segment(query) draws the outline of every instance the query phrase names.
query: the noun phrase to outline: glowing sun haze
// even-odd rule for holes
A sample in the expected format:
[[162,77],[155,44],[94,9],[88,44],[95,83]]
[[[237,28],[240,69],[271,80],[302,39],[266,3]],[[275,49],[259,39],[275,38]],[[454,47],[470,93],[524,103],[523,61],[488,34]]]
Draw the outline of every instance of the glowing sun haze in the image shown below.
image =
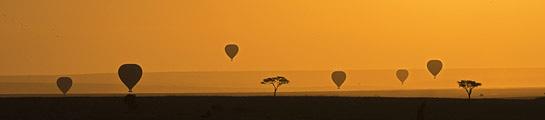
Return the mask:
[[[1,0],[0,5],[0,75],[102,73],[114,73],[122,63],[140,63],[146,72],[189,71],[280,70],[326,70],[349,69],[394,69],[400,67],[418,69],[424,69],[426,60],[437,58],[444,60],[447,68],[536,68],[545,67],[545,1],[540,0],[348,0],[158,0],[21,0]],[[240,51],[234,62],[230,62],[224,51],[224,45],[236,42],[240,47]]]

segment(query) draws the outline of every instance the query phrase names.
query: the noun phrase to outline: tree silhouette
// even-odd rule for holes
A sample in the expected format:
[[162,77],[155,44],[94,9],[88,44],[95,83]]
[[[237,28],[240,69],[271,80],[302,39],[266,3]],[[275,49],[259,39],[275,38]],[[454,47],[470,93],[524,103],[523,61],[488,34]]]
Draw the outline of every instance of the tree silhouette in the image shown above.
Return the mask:
[[290,81],[286,78],[281,76],[276,76],[278,77],[273,77],[262,79],[264,80],[260,83],[266,85],[268,85],[269,84],[273,86],[274,90],[274,91],[273,95],[276,96],[276,93],[279,87],[284,84],[288,84],[289,82]]
[[482,84],[475,81],[469,80],[462,80],[458,82],[459,87],[464,88],[465,90],[468,95],[468,100],[471,100],[471,95],[473,91],[473,89],[478,87],[482,85]]

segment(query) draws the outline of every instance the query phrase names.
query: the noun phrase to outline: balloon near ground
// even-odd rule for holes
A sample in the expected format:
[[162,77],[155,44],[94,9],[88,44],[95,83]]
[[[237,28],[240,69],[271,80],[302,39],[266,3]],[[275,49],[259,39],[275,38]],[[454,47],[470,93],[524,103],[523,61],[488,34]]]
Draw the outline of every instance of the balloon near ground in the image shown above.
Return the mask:
[[59,77],[57,80],[57,85],[61,92],[65,95],[66,95],[68,91],[69,91],[72,86],[72,79],[69,77]]
[[238,53],[239,49],[238,45],[234,44],[229,44],[225,46],[225,51],[228,56],[231,60],[232,62]]
[[343,83],[345,82],[347,74],[346,76],[346,73],[343,71],[334,71],[331,76],[334,83],[336,84],[338,90],[339,89],[340,89]]
[[406,69],[398,69],[396,72],[396,76],[401,83],[403,85],[405,81],[406,81],[409,76],[409,71]]
[[428,71],[434,76],[434,79],[437,79],[437,76],[441,71],[443,67],[443,64],[441,60],[430,60],[429,62],[428,60],[427,67]]
[[118,73],[119,76],[122,81],[128,89],[130,94],[131,92],[132,94],[132,90],[135,85],[139,82],[142,76],[143,72],[142,68],[137,64],[124,64],[119,68]]

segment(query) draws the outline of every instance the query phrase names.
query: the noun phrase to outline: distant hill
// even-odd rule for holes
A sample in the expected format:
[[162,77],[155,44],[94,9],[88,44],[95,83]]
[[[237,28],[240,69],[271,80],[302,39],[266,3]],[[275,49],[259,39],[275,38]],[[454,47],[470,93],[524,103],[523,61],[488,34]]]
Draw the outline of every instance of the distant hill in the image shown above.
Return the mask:
[[[287,85],[280,88],[280,92],[286,92],[303,93],[307,95],[339,95],[372,96],[407,96],[442,97],[462,97],[465,95],[462,90],[458,88],[456,81],[463,79],[472,79],[483,83],[483,86],[476,91],[478,96],[481,89],[485,96],[517,97],[530,96],[541,96],[545,90],[540,89],[545,87],[545,69],[537,68],[532,69],[446,69],[441,73],[435,81],[430,74],[425,70],[416,70],[410,69],[410,75],[404,86],[395,77],[395,70],[347,70],[348,77],[341,90],[337,90],[330,78],[331,71],[231,71],[223,72],[219,71],[197,72],[158,72],[144,73],[142,80],[134,89],[137,93],[238,93],[267,93],[271,91],[271,87],[259,84],[262,78],[279,75],[286,76],[291,82]],[[34,76],[0,76],[0,94],[57,94],[58,90],[55,83],[57,75],[36,75]],[[99,74],[90,74],[70,75],[74,80],[74,85],[72,89],[69,93],[88,94],[103,93],[101,94],[116,93],[126,93],[126,89],[115,73],[103,73]],[[516,88],[497,93],[492,91],[496,91],[510,88]],[[343,91],[341,92],[321,92],[319,91]]]

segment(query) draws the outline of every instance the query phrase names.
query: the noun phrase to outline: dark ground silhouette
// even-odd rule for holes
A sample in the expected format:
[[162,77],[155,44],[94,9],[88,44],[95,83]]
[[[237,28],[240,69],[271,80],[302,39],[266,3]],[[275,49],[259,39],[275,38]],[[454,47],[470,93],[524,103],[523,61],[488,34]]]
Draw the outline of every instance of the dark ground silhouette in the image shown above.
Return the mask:
[[404,98],[369,98],[347,97],[287,97],[283,96],[277,97],[215,97],[211,96],[193,97],[179,97],[136,97],[131,104],[138,104],[135,108],[127,105],[125,97],[64,97],[20,98],[0,98],[0,118],[8,120],[25,119],[52,119],[56,120],[67,119],[105,119],[120,120],[129,119],[133,120],[144,119],[152,119],[165,120],[170,119],[187,120],[314,120],[424,120],[522,120],[535,119],[540,120],[545,119],[545,100],[514,100],[492,99],[475,99],[470,103],[463,99]]

